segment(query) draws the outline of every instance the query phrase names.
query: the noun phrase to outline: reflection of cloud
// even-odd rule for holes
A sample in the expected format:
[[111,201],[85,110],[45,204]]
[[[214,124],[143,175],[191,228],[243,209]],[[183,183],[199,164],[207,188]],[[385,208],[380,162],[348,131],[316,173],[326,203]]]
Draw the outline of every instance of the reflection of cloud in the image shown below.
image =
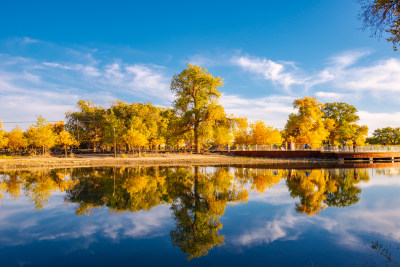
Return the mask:
[[[168,234],[171,222],[170,211],[169,205],[162,205],[155,207],[149,211],[139,211],[135,213],[125,212],[117,215],[108,213],[107,209],[96,210],[91,216],[81,216],[71,215],[71,206],[55,205],[49,205],[39,212],[31,214],[32,205],[27,205],[27,199],[21,198],[25,201],[18,201],[18,205],[12,205],[5,209],[0,213],[0,247],[6,247],[29,244],[37,240],[64,240],[81,239],[80,243],[83,247],[87,247],[101,236],[114,240],[129,238],[146,238]],[[21,214],[26,214],[31,212],[30,216],[21,220]]]
[[304,231],[304,228],[299,226],[304,226],[304,224],[310,221],[307,217],[301,216],[294,216],[291,211],[287,210],[285,214],[281,216],[277,216],[271,221],[266,222],[264,226],[246,232],[238,237],[234,239],[234,243],[240,245],[248,246],[252,245],[256,245],[264,243],[268,244],[277,240],[296,240],[299,235]]
[[[255,225],[262,225],[246,231],[233,239],[233,243],[240,246],[251,246],[270,243],[279,240],[295,240],[302,235],[307,236],[312,232],[318,231],[320,235],[324,235],[325,230],[326,237],[334,241],[338,245],[346,247],[346,249],[359,250],[365,248],[365,243],[370,243],[375,236],[388,241],[400,242],[400,201],[394,193],[386,194],[384,198],[371,197],[371,193],[367,193],[370,188],[379,186],[388,188],[400,186],[400,176],[388,177],[374,177],[367,183],[361,183],[357,186],[362,187],[365,194],[370,198],[362,197],[358,203],[350,207],[338,209],[333,207],[327,209],[319,215],[310,217],[303,214],[296,214],[292,205],[284,212],[274,216],[272,220],[269,219],[261,223],[258,217]],[[384,191],[379,191],[383,194]],[[283,202],[280,204],[287,204]]]
[[377,179],[371,179],[370,181],[361,183],[358,186],[358,187],[363,188],[365,188],[377,186],[385,186],[396,187],[400,186],[400,176],[396,175],[398,176],[379,176],[379,178]]

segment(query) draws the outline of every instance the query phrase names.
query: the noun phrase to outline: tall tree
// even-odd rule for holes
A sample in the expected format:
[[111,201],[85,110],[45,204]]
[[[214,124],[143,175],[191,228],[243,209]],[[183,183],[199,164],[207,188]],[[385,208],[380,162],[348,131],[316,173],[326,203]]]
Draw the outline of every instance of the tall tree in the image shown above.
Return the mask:
[[176,99],[173,104],[175,110],[180,118],[180,128],[182,132],[187,132],[193,130],[195,147],[197,152],[200,153],[200,143],[203,138],[210,134],[209,128],[215,123],[215,119],[213,115],[219,106],[218,100],[221,95],[217,88],[223,85],[223,80],[219,77],[214,77],[208,73],[206,69],[195,65],[187,64],[187,68],[183,70],[180,74],[174,76],[171,83],[171,89],[174,94],[175,92]]
[[360,16],[364,23],[364,28],[370,28],[373,35],[381,36],[383,32],[389,33],[389,37],[385,39],[393,44],[394,51],[397,51],[397,46],[400,40],[400,0],[358,0],[362,7],[362,12]]
[[323,109],[324,114],[326,119],[331,119],[333,122],[329,137],[331,144],[340,143],[343,139],[344,141],[351,140],[355,140],[360,141],[363,143],[361,139],[365,138],[365,136],[368,132],[368,127],[364,125],[365,126],[360,126],[356,124],[359,120],[359,116],[357,114],[357,109],[353,106],[349,104],[341,102],[336,102],[332,103],[326,103]]
[[296,99],[293,104],[295,109],[299,109],[297,114],[290,114],[287,122],[285,126],[285,131],[286,139],[292,140],[298,143],[305,143],[312,144],[315,146],[319,146],[324,139],[329,135],[329,131],[326,128],[326,123],[324,120],[324,114],[322,110],[325,106],[315,98],[305,97],[301,99]]

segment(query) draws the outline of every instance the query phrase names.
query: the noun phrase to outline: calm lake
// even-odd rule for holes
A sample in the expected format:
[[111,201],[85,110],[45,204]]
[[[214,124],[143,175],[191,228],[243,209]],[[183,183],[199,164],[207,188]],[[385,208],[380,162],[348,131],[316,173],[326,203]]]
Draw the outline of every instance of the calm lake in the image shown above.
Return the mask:
[[275,169],[232,167],[211,167],[151,167],[133,168],[129,167],[83,168],[68,169],[0,171],[0,266],[182,266],[186,265],[211,266],[399,266],[400,259],[400,168]]

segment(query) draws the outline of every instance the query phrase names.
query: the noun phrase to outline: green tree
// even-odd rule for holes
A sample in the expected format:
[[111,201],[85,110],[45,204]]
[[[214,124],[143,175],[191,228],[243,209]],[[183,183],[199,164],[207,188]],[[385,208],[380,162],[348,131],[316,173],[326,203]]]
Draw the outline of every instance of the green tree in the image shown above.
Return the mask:
[[175,110],[180,118],[180,124],[179,124],[181,132],[187,132],[193,130],[195,147],[197,152],[200,153],[200,145],[201,141],[209,137],[211,131],[210,130],[215,123],[215,111],[218,110],[219,106],[218,100],[221,95],[217,88],[223,85],[223,80],[219,77],[214,77],[206,71],[207,70],[198,66],[187,64],[187,68],[183,70],[180,74],[174,76],[171,83],[171,89],[173,93],[175,93],[176,98],[173,104]]
[[394,51],[397,51],[397,46],[400,40],[400,2],[397,0],[358,0],[362,7],[362,11],[360,16],[364,23],[364,28],[370,28],[374,36],[378,35],[379,36],[384,32],[388,33],[389,37],[385,39],[393,44]]
[[367,138],[367,142],[371,144],[381,144],[385,143],[389,145],[399,145],[400,143],[400,127],[395,128],[389,127],[384,127],[386,128],[381,128],[374,130],[373,135],[373,137]]
[[332,127],[328,138],[332,144],[339,144],[343,139],[344,141],[351,140],[355,140],[360,141],[356,143],[363,143],[363,140],[368,132],[368,127],[364,125],[360,126],[356,124],[359,120],[359,116],[357,114],[357,109],[353,106],[349,104],[341,102],[336,102],[332,103],[326,103],[323,109],[324,115],[326,119],[331,119],[333,122],[333,127]]

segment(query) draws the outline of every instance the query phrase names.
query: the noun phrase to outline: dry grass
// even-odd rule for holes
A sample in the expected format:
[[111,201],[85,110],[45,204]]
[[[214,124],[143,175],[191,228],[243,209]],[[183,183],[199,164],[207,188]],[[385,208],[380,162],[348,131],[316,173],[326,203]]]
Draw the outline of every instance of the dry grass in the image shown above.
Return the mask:
[[95,155],[92,154],[88,155],[75,155],[75,158],[43,157],[35,157],[12,159],[0,159],[0,169],[30,168],[31,167],[47,167],[52,168],[57,167],[61,167],[108,166],[152,166],[156,165],[160,166],[195,165],[254,165],[268,164],[269,165],[289,165],[295,163],[301,163],[305,164],[314,163],[320,163],[322,160],[308,159],[282,159],[260,158],[238,157],[234,156],[210,154],[209,155],[187,154],[148,154],[141,157],[134,155],[126,154],[115,158],[111,155],[105,155],[99,154]]

